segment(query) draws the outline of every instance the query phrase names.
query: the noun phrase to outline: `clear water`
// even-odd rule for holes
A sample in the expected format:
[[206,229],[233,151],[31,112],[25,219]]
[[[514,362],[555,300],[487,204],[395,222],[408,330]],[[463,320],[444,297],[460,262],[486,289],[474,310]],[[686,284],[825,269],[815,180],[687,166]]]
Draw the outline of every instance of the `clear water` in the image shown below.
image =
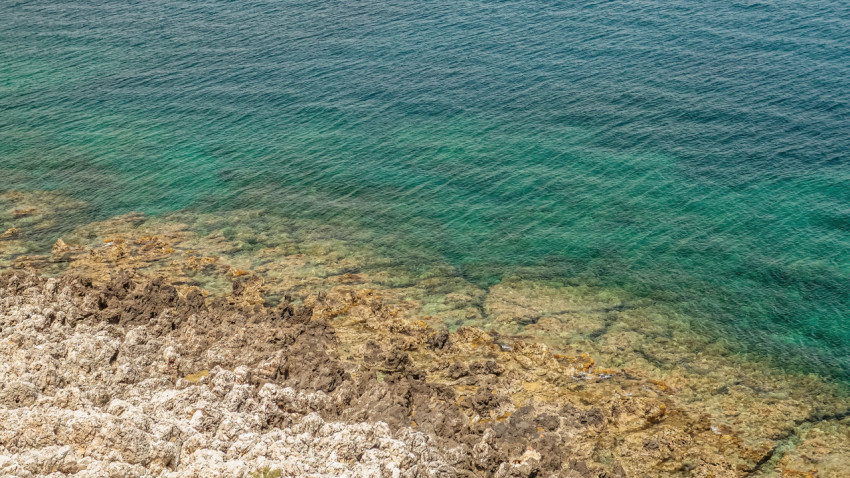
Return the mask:
[[550,2],[522,1],[176,1],[112,2],[75,0],[28,2],[0,0],[0,189],[54,189],[90,202],[86,221],[132,210],[155,214],[177,210],[218,211],[259,207],[271,215],[317,219],[359,232],[353,236],[414,267],[424,262],[447,261],[465,276],[485,285],[516,272],[622,288],[637,296],[669,304],[697,329],[731,339],[741,348],[811,371],[850,379],[850,5],[830,0],[704,1],[656,0]]

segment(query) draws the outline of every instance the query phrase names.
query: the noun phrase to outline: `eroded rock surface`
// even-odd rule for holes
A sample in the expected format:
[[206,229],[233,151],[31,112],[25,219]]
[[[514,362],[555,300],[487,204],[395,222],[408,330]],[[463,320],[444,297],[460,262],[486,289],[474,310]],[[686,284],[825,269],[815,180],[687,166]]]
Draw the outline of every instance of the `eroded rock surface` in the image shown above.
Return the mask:
[[[404,354],[371,350],[364,355],[372,367],[363,371],[337,357],[335,331],[326,321],[312,316],[312,307],[293,307],[285,301],[277,309],[234,305],[224,298],[207,305],[198,293],[180,297],[173,286],[159,280],[139,284],[123,272],[102,288],[80,279],[51,279],[13,272],[0,278],[0,354],[3,358],[0,367],[0,474],[7,476],[247,476],[266,469],[292,476],[459,476],[469,474],[528,475],[541,467],[541,454],[527,446],[532,440],[502,439],[491,429],[479,434],[454,404],[451,388],[427,383]],[[473,404],[484,413],[493,407],[486,398]],[[419,428],[413,423],[414,409],[421,415]]]
[[184,295],[163,279],[150,280],[121,271],[101,287],[84,278],[47,278],[25,272],[5,273],[0,280],[0,471],[5,476],[247,476],[265,469],[291,476],[321,475],[338,476],[743,476],[768,457],[773,448],[750,443],[677,405],[664,384],[628,373],[598,369],[588,355],[554,355],[544,345],[504,339],[470,327],[450,334],[403,318],[374,292],[341,287],[294,305],[288,297],[275,308],[240,301],[246,285],[238,279],[230,296],[207,300],[195,289]]
[[[421,277],[400,278],[400,271],[364,267],[376,257],[337,253],[319,237],[304,243],[285,237],[286,231],[252,233],[258,217],[234,235],[221,228],[237,219],[194,218],[207,233],[199,236],[183,223],[128,214],[71,233],[47,246],[31,240],[42,223],[56,215],[46,204],[20,202],[7,214],[16,230],[0,237],[0,261],[15,270],[0,277],[0,476],[488,476],[652,477],[847,476],[850,402],[820,377],[789,374],[731,354],[647,304],[628,301],[615,292],[551,285],[516,279],[483,289],[436,267]],[[449,332],[444,324],[475,324]]]

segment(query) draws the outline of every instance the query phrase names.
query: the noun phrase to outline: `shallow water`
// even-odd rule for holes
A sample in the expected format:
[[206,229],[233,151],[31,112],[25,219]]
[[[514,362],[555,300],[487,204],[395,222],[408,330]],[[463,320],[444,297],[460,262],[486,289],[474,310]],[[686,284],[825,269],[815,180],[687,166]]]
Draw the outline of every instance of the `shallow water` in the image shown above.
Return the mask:
[[285,220],[332,226],[315,232],[374,249],[414,272],[434,263],[450,263],[462,277],[485,286],[516,276],[613,289],[635,301],[654,302],[697,330],[733,341],[742,351],[769,356],[788,366],[848,379],[850,373],[850,175],[850,8],[840,2],[711,2],[616,1],[612,2],[223,2],[4,2],[0,19],[0,177],[2,190],[54,189],[87,202],[60,224],[32,233],[48,244],[74,226],[133,210],[157,215],[174,211],[221,212],[245,208],[263,211],[264,220],[233,227],[272,231]]

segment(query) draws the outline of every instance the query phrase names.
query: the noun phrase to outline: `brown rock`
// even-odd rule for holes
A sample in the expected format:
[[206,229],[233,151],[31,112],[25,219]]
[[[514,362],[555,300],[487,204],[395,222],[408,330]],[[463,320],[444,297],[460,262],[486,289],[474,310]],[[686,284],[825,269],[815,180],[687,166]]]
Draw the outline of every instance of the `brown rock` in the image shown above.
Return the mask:
[[0,239],[5,239],[17,236],[19,232],[19,229],[15,227],[11,227],[1,234],[0,235]]
[[51,252],[54,255],[60,256],[70,251],[71,247],[67,244],[60,238],[59,238],[52,247]]

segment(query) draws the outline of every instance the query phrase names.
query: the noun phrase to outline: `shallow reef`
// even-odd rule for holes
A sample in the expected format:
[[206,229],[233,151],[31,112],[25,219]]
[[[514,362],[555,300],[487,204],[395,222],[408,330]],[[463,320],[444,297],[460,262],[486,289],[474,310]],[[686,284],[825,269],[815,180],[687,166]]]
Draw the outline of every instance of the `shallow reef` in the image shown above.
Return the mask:
[[850,470],[850,403],[841,387],[817,376],[785,372],[695,331],[663,306],[634,299],[622,291],[509,276],[489,288],[473,284],[440,263],[426,263],[414,272],[317,224],[267,223],[257,210],[224,214],[177,213],[155,217],[134,213],[72,227],[62,227],[62,218],[83,206],[49,193],[8,193],[2,196],[0,309],[0,476],[434,476],[741,477],[745,476],[842,477]]

